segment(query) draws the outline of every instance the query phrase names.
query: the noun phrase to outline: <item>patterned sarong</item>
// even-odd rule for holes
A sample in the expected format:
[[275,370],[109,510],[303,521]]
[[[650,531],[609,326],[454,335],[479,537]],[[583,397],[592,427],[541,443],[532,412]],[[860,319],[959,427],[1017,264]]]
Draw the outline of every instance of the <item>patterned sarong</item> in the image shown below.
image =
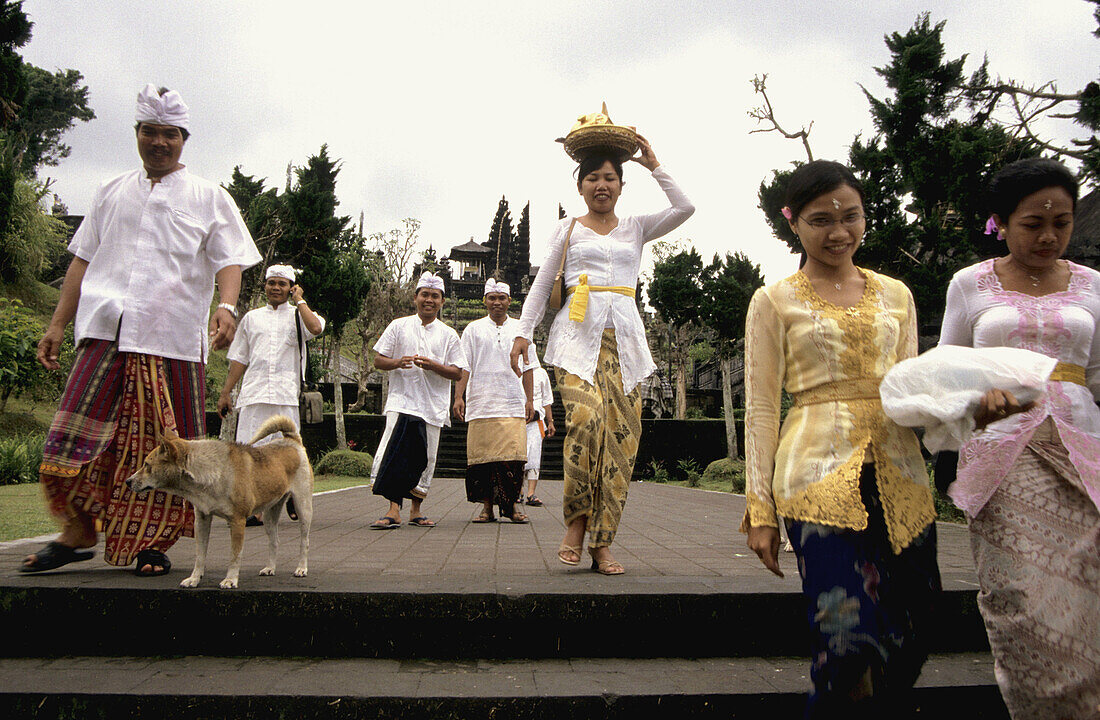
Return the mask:
[[157,446],[164,431],[171,429],[185,439],[205,437],[203,364],[134,353],[118,353],[116,342],[92,339],[81,342],[59,407],[47,437],[40,478],[51,512],[65,521],[82,512],[101,520],[106,543],[104,558],[112,565],[128,566],[143,549],[168,550],[181,535],[192,536],[193,512],[189,502],[160,490],[133,495],[124,481],[143,464],[145,456]]
[[566,432],[564,452],[564,486],[563,509],[566,525],[581,516],[586,516],[591,547],[606,547],[612,544],[624,509],[640,439],[642,402],[639,388],[635,387],[630,394],[624,394],[614,329],[606,328],[603,334],[593,385],[570,373],[563,373],[559,387],[566,414]]
[[979,577],[978,605],[984,619],[995,663],[995,676],[1012,718],[1094,718],[1100,716],[1100,515],[1089,498],[1049,417],[1039,428],[987,504],[970,523],[971,542]]
[[[928,525],[904,550],[894,555],[888,537],[873,466],[865,465],[860,480],[861,498],[868,512],[868,527],[864,532],[787,519],[786,530],[797,557],[811,630],[811,675],[813,686],[806,712],[806,718],[865,717],[888,717],[901,713],[907,718],[908,695],[927,657],[926,639],[935,602],[942,586],[937,565],[935,523]],[[854,704],[850,695],[858,688],[870,690],[872,696]]]
[[467,433],[467,462],[466,485],[467,499],[471,502],[490,502],[498,507],[502,515],[511,516],[522,486],[523,470],[527,455],[525,420],[521,418],[483,418],[469,421]]

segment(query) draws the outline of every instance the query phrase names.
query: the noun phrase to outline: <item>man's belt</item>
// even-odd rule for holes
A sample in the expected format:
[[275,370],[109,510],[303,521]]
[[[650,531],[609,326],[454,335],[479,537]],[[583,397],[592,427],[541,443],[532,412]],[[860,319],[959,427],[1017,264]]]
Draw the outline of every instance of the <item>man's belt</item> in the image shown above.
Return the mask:
[[579,278],[579,285],[566,289],[566,294],[576,294],[570,305],[569,319],[576,322],[583,322],[586,314],[589,292],[611,292],[635,298],[635,288],[622,286],[599,286],[589,285],[587,274],[581,274]]

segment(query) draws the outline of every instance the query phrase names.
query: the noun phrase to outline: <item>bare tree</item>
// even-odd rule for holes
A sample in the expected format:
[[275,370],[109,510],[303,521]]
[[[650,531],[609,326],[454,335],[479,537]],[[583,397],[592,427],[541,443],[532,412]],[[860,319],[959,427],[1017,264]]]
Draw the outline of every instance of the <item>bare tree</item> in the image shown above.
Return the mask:
[[[357,378],[358,388],[356,402],[348,408],[349,412],[359,411],[365,406],[367,399],[367,381],[373,368],[372,347],[391,320],[412,307],[412,262],[421,221],[413,218],[404,218],[402,227],[372,234],[369,239],[372,252],[369,262],[373,281],[354,325],[361,340],[360,350],[355,354],[358,366]],[[388,375],[383,372],[383,403],[388,392]]]
[[805,150],[808,159],[811,163],[814,159],[808,138],[813,125],[812,120],[808,126],[804,126],[797,132],[789,132],[780,125],[775,117],[774,109],[767,94],[766,87],[767,74],[754,76],[752,82],[755,93],[761,95],[763,99],[763,105],[750,109],[747,113],[750,117],[756,120],[758,125],[764,122],[767,126],[752,130],[749,134],[772,132],[777,132],[789,139],[796,139],[801,141]]

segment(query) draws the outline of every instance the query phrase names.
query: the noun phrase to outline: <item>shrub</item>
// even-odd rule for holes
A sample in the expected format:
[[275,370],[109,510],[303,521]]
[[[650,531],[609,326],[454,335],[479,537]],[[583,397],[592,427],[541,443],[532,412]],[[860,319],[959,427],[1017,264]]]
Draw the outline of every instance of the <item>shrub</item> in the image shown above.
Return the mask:
[[0,485],[11,485],[37,482],[38,478],[38,468],[42,460],[43,450],[46,435],[42,433],[35,433],[28,436],[0,439]]
[[707,466],[703,473],[703,477],[708,480],[729,485],[735,493],[744,493],[745,489],[744,460],[723,458],[714,461]]
[[699,482],[701,478],[701,474],[699,471],[697,461],[693,458],[684,458],[679,460],[677,464],[679,472],[683,475],[688,484],[688,486],[694,488],[699,486]]
[[669,479],[668,472],[658,460],[651,459],[646,467],[645,474],[651,482],[662,483],[666,483]]
[[344,450],[334,449],[325,454],[314,466],[315,474],[337,475],[355,477],[370,477],[371,469],[373,462],[372,456],[368,453],[351,450]]

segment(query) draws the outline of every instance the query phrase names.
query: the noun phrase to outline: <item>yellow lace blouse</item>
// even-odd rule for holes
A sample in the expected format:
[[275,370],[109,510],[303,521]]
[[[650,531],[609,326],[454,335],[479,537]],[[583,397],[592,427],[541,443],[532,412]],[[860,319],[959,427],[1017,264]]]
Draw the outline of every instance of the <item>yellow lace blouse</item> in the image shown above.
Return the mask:
[[[891,421],[883,414],[876,387],[893,364],[917,353],[917,325],[913,297],[903,282],[860,268],[867,285],[858,304],[846,309],[822,300],[802,272],[757,291],[751,301],[746,327],[746,482],[747,510],[741,526],[778,526],[777,516],[856,530],[866,529],[868,516],[860,497],[859,478],[865,459],[873,461],[890,541],[895,554],[903,549],[936,517],[926,470],[914,432]],[[780,429],[780,398],[783,388],[796,399]]]

